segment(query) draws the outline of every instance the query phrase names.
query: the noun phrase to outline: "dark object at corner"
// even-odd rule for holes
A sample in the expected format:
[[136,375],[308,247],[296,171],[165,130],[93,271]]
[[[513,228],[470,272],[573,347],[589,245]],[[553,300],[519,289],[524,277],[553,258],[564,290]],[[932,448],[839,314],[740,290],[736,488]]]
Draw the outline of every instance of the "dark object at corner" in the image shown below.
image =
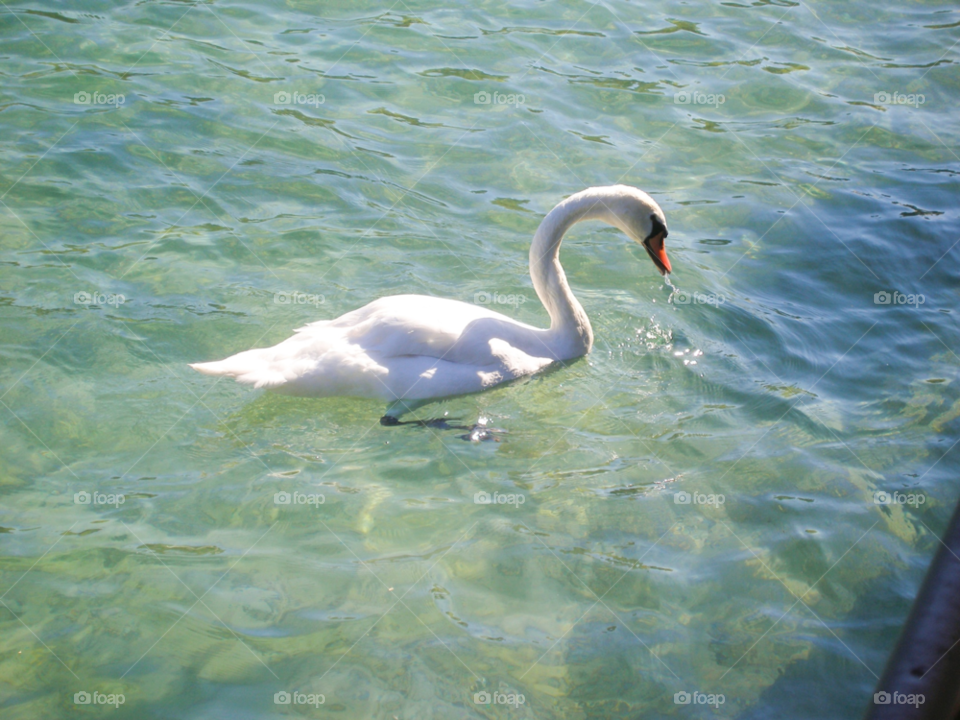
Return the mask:
[[941,544],[928,571],[904,628],[870,703],[864,720],[960,720],[960,558],[960,504],[959,502]]

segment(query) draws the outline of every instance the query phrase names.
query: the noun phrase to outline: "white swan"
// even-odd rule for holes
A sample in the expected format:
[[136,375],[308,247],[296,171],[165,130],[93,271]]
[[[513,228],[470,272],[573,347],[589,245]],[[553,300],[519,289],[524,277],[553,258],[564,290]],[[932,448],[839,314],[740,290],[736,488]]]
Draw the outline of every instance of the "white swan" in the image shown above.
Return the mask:
[[189,366],[204,374],[233,377],[236,381],[291,395],[320,397],[347,396],[381,399],[390,402],[383,421],[393,425],[397,415],[430,399],[481,391],[500,383],[537,372],[552,363],[582,356],[592,350],[593,334],[587,315],[572,293],[558,258],[563,234],[578,221],[597,219],[615,226],[645,247],[661,275],[672,271],[663,243],[668,234],[662,210],[648,194],[627,185],[585,189],[561,202],[542,221],[534,237],[529,254],[530,273],[535,290],[550,316],[550,329],[532,327],[483,307],[453,300],[417,295],[386,296],[336,319],[314,322],[296,330],[294,336],[272,347],[245,351],[218,362],[197,363]]

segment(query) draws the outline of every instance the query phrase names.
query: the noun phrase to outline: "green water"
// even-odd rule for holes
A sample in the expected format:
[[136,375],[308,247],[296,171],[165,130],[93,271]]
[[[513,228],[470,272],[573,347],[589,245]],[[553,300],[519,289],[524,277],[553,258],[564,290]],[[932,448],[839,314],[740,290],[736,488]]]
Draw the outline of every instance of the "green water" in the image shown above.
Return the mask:
[[[857,718],[864,710],[956,500],[960,403],[957,374],[958,96],[960,13],[949,2],[550,2],[275,4],[237,2],[7,3],[0,16],[3,82],[0,97],[0,708],[2,718],[659,718]],[[193,373],[186,365],[281,341],[303,323],[337,316],[388,294],[419,293],[473,301],[479,292],[525,298],[495,308],[533,325],[547,322],[526,273],[528,242],[545,211],[582,188],[622,182],[648,190],[666,211],[675,293],[639,247],[604,225],[577,225],[561,259],[597,334],[593,354],[562,369],[420,410],[502,428],[497,442],[464,442],[454,430],[380,427],[381,404],[363,399],[287,399]],[[675,693],[723,694],[723,705],[676,704]],[[523,504],[475,504],[476,492],[523,495]],[[75,702],[79,692],[124,696],[120,707]],[[923,296],[923,304],[876,304],[880,291]],[[676,504],[679,491],[724,497],[723,504]],[[876,504],[878,490],[923,498],[923,504]],[[474,702],[484,690],[520,704]],[[277,505],[281,491],[317,502]],[[316,704],[274,702],[284,690]]]

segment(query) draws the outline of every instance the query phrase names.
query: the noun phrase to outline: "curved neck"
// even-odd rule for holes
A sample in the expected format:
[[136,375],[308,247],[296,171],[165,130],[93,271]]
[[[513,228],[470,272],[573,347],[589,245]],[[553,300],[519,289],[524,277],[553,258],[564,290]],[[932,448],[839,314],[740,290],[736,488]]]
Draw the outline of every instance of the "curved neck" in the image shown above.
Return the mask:
[[550,316],[550,345],[559,360],[578,357],[589,352],[593,342],[592,328],[585,311],[572,293],[559,260],[559,251],[563,236],[571,226],[580,221],[596,219],[624,229],[617,215],[608,208],[608,196],[599,188],[592,188],[573,195],[556,206],[543,220],[537,230],[530,249],[529,265],[531,278],[537,294]]

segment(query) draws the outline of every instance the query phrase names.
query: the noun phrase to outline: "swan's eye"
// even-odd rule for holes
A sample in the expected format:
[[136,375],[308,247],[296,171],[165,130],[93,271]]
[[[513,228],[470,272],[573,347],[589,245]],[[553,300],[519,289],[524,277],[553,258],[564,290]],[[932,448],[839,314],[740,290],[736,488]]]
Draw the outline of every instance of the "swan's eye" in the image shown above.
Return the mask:
[[645,238],[645,242],[658,235],[662,234],[661,241],[668,236],[668,231],[663,222],[655,215],[650,215],[651,225],[651,233]]

